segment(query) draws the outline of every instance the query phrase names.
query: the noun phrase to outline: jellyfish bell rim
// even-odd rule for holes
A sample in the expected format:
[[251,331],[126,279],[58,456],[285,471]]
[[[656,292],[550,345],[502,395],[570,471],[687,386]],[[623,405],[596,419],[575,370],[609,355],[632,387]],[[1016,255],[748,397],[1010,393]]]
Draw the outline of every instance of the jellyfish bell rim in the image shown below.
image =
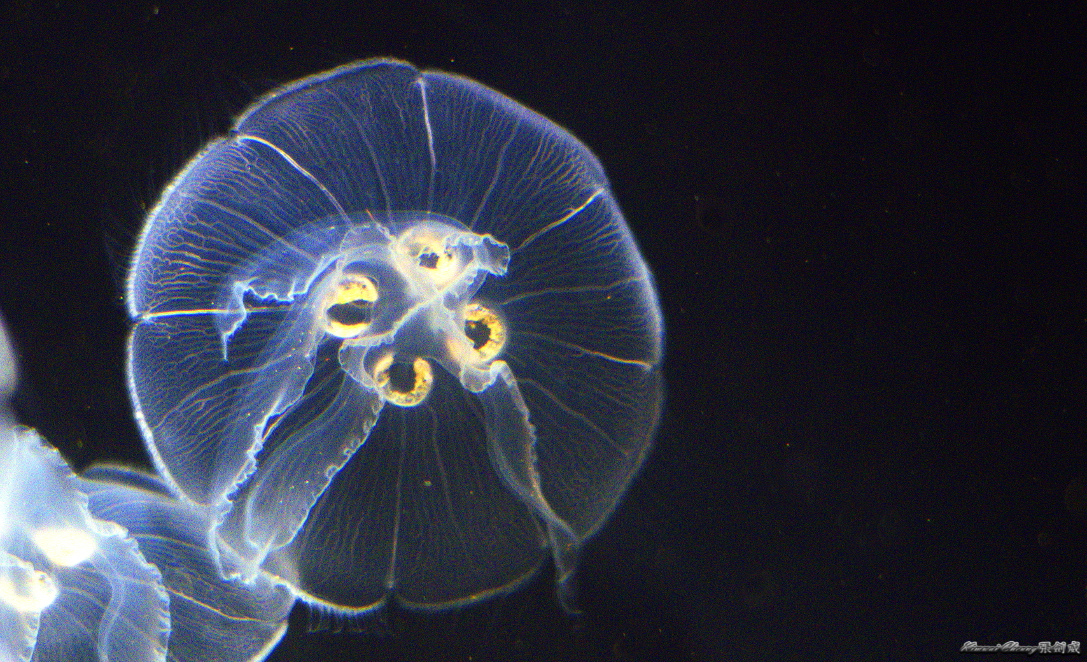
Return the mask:
[[542,573],[550,554],[549,548],[543,547],[540,561],[530,568],[505,584],[474,593],[463,598],[428,603],[408,600],[400,595],[395,584],[389,586],[378,600],[364,606],[347,606],[338,604],[309,592],[282,578],[273,571],[264,571],[267,576],[280,579],[283,585],[290,590],[295,597],[309,609],[343,617],[365,616],[377,613],[393,604],[413,612],[422,613],[437,613],[451,609],[469,608],[499,596],[513,594],[531,582]]

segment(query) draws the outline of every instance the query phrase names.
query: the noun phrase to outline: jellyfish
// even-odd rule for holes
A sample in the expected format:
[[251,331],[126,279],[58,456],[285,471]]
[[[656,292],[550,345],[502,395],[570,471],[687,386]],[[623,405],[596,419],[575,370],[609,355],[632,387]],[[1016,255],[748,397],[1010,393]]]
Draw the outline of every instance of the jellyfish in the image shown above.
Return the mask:
[[[284,634],[294,595],[266,575],[249,584],[235,586],[222,580],[206,546],[206,517],[177,499],[155,478],[122,467],[95,469],[81,477],[75,475],[61,456],[32,429],[17,425],[8,411],[0,411],[0,661],[72,662],[86,660],[201,662],[207,660],[235,661],[263,659]],[[5,400],[15,386],[15,361],[3,328],[0,324],[0,400]]]
[[370,60],[341,67],[274,90],[241,114],[230,134],[211,143],[182,170],[147,217],[131,265],[126,297],[133,327],[128,346],[128,382],[138,422],[163,485],[192,509],[209,513],[207,546],[223,579],[244,583],[272,576],[309,604],[345,614],[375,609],[392,597],[405,606],[437,610],[513,589],[551,558],[562,605],[575,610],[572,579],[579,551],[611,514],[650,451],[661,408],[662,318],[651,276],[596,157],[566,130],[478,82],[392,60]]

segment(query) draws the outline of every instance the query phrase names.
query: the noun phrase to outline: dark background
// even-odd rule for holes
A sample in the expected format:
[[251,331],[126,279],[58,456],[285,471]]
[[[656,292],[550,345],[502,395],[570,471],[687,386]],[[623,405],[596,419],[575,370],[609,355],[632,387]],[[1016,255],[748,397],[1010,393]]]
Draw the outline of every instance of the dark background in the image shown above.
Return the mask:
[[566,126],[597,151],[656,278],[667,324],[667,403],[655,450],[608,526],[587,546],[581,573],[582,617],[564,617],[553,596],[549,569],[516,594],[452,613],[425,616],[394,609],[367,619],[341,620],[296,610],[275,660],[940,660],[958,658],[963,641],[1087,640],[1087,425],[1083,414],[1087,336],[1087,209],[1084,184],[1087,11],[1083,2],[975,10],[853,3],[828,10],[760,2],[652,5],[556,2],[522,5],[451,2],[295,6],[285,3],[143,3],[120,9],[92,2],[5,2],[0,13],[0,306],[18,346],[24,381],[15,403],[21,421],[41,429],[76,467],[111,459],[146,466],[123,383],[123,272],[143,215],[176,170],[251,100],[274,86],[354,59],[385,55],[474,77]]

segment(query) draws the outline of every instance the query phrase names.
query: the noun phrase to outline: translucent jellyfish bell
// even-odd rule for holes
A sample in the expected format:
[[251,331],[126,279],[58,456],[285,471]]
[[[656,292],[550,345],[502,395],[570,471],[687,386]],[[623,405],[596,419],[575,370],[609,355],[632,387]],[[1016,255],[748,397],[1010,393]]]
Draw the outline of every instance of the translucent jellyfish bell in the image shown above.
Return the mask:
[[148,562],[124,528],[92,516],[78,487],[78,481],[56,451],[43,442],[33,430],[6,424],[0,432],[0,474],[2,478],[0,501],[0,659],[15,660],[76,660],[109,659],[137,661],[163,659],[170,630],[168,598],[158,570]]
[[[245,585],[223,582],[207,547],[208,516],[175,499],[156,479],[123,469],[96,469],[83,478],[75,476],[56,450],[30,429],[15,424],[7,413],[0,410],[0,660],[7,662],[77,662],[81,661],[152,662],[168,659],[177,662],[262,660],[284,634],[294,595],[264,575]],[[0,324],[0,376],[0,408],[14,384],[14,360]]]
[[165,653],[169,629],[168,598],[157,569],[147,561],[123,527],[92,517],[76,478],[58,453],[32,430],[16,424],[6,409],[6,400],[15,384],[15,362],[2,323],[0,323],[0,534],[0,660],[30,661],[107,659],[139,661],[161,659]]
[[291,583],[306,600],[344,611],[371,608],[393,593],[403,604],[432,607],[468,602],[516,585],[551,555],[564,590],[581,544],[605,522],[648,453],[661,406],[662,320],[651,279],[595,157],[564,129],[476,82],[394,61],[375,60],[349,65],[276,90],[245,112],[230,135],[209,145],[170,185],[146,222],[132,265],[127,301],[135,324],[129,347],[129,381],[139,420],[158,469],[178,495],[216,514],[209,534],[225,575],[250,579],[265,570]]

